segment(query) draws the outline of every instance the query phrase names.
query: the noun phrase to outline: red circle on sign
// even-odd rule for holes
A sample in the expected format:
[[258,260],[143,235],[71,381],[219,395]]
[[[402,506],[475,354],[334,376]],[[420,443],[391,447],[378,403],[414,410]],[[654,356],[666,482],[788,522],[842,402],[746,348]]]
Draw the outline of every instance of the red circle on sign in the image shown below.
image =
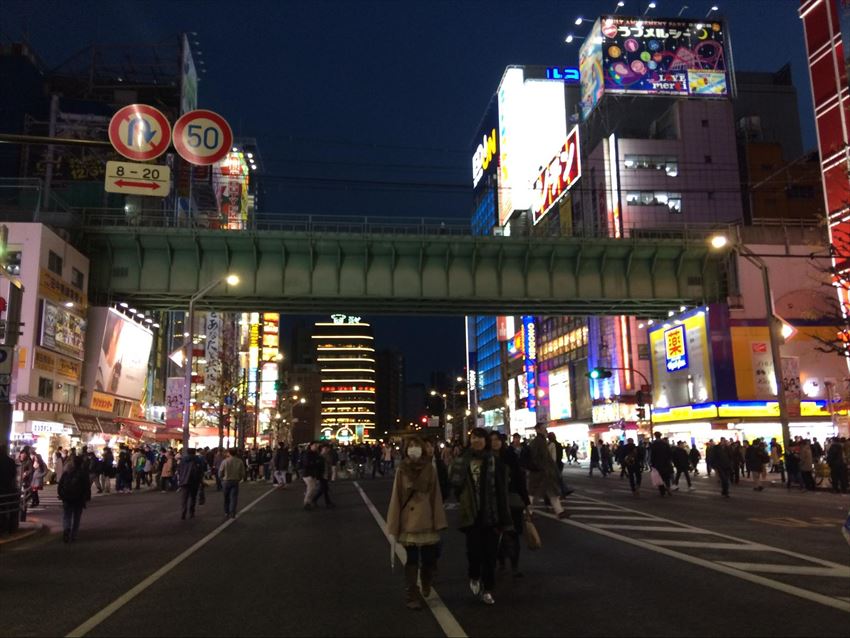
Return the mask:
[[[144,104],[133,104],[121,108],[111,119],[108,131],[110,142],[117,152],[128,159],[139,161],[151,160],[163,154],[171,142],[171,129],[168,121],[164,114],[155,108]],[[122,125],[140,117],[149,124],[153,120],[154,128],[150,140],[158,133],[160,138],[155,144],[149,144],[148,150],[138,150],[122,139]]]
[[[224,158],[231,148],[233,141],[233,133],[227,121],[217,113],[203,109],[191,111],[181,116],[174,125],[173,134],[174,146],[179,155],[190,163],[198,165],[212,165]],[[189,127],[195,122],[204,120],[211,122],[214,126],[200,127],[201,131],[193,131]],[[215,143],[207,146],[209,141],[207,132],[214,128],[218,130],[218,134],[215,138]],[[183,137],[188,133],[187,138],[192,137],[200,141],[193,147],[188,140]],[[194,148],[204,148],[211,152],[203,153],[197,152]]]

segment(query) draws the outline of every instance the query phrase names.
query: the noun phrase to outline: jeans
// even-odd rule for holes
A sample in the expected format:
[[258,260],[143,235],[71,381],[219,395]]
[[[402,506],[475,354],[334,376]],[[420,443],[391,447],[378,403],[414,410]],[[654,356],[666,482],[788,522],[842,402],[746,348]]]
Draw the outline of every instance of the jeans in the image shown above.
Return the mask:
[[69,534],[72,541],[76,538],[79,528],[81,519],[81,515],[84,508],[84,504],[74,504],[63,502],[63,528],[64,532]]
[[495,565],[497,556],[499,540],[499,533],[495,528],[474,526],[465,530],[468,565],[468,574],[470,579],[481,581],[483,591],[492,591],[495,584]]
[[713,468],[720,479],[721,485],[721,494],[728,496],[729,492],[730,480],[730,470],[722,468]]
[[192,484],[188,485],[180,486],[181,492],[182,516],[185,517],[187,510],[187,504],[190,515],[194,515],[198,492],[199,488],[199,484]]
[[239,490],[239,482],[235,480],[223,480],[222,484],[224,492],[224,503],[225,515],[235,519],[237,509]]
[[642,471],[636,462],[631,465],[632,466],[627,466],[627,473],[631,489],[634,493],[641,485],[642,479]]
[[331,501],[329,493],[329,480],[325,478],[318,479],[319,483],[319,488],[312,500],[312,504],[316,504],[321,496],[324,496],[325,506],[332,506],[333,504]]
[[279,486],[286,486],[286,481],[285,476],[286,472],[282,470],[274,470],[274,479]]

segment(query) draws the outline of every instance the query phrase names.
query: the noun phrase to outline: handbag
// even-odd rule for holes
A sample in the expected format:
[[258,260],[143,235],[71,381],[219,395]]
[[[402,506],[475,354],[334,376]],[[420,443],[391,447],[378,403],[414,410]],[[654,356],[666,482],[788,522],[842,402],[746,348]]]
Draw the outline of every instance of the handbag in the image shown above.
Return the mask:
[[530,516],[526,515],[524,522],[524,531],[528,548],[530,550],[534,551],[542,548],[542,541],[538,531]]
[[664,484],[659,472],[656,468],[652,468],[650,473],[650,477],[653,487],[658,487]]

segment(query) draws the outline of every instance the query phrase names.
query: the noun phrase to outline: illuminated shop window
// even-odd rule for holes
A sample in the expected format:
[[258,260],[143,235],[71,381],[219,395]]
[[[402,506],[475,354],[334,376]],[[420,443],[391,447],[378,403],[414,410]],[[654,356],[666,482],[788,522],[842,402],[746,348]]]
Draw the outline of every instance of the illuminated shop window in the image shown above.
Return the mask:
[[681,193],[677,192],[657,191],[629,191],[626,196],[626,203],[631,206],[666,206],[671,213],[682,213],[682,198]]

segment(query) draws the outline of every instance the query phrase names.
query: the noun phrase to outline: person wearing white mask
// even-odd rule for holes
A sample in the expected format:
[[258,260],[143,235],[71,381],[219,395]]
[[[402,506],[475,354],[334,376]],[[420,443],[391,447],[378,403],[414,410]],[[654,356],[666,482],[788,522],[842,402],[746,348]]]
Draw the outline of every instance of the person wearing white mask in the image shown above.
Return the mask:
[[[447,528],[447,523],[437,473],[431,458],[433,448],[418,437],[411,437],[407,443],[403,459],[395,475],[393,489],[387,516],[387,532],[405,548],[407,556],[404,573],[407,608],[416,610],[422,608],[422,599],[430,595],[433,575],[436,567],[440,531]],[[421,583],[421,593],[417,582],[417,576]]]

